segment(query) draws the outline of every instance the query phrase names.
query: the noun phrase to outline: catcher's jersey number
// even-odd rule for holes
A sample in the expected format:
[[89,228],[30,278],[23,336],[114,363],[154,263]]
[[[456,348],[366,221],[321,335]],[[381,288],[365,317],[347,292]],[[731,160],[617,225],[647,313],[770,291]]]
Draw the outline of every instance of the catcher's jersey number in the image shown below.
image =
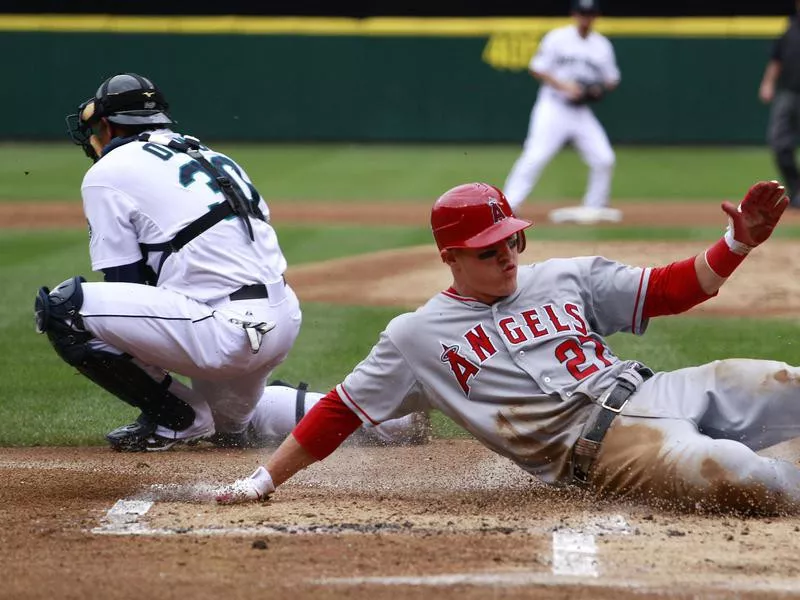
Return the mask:
[[[244,197],[249,199],[255,208],[261,196],[251,182],[246,181],[239,166],[232,160],[219,154],[215,154],[208,160],[215,168],[229,175]],[[220,193],[221,191],[216,179],[206,172],[196,160],[190,160],[180,166],[178,176],[179,182],[183,187],[187,187],[196,181],[198,173],[205,175],[207,179],[206,185],[215,193]],[[149,142],[142,146],[143,150],[165,161],[170,160],[176,153],[162,145]]]

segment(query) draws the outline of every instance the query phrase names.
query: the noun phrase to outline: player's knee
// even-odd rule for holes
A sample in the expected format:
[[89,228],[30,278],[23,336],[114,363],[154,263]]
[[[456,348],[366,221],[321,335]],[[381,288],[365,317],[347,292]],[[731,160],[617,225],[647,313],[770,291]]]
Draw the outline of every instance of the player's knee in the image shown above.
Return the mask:
[[606,153],[601,153],[594,157],[589,163],[592,169],[608,171],[613,169],[615,165],[616,159],[614,152],[612,151]]
[[529,154],[523,156],[518,163],[517,168],[517,172],[526,175],[537,172],[546,166],[547,160],[543,157],[537,154]]
[[699,473],[702,493],[697,500],[698,507],[710,511],[716,511],[750,513],[765,513],[774,512],[784,499],[784,493],[776,483],[773,461],[759,456],[742,444],[727,440],[713,440],[699,463]]
[[86,351],[86,342],[94,337],[85,330],[79,311],[83,303],[83,295],[82,284],[86,280],[81,276],[76,276],[64,281],[51,291],[46,287],[40,288],[35,299],[34,307],[36,328],[39,333],[46,333],[50,342],[61,358],[71,365],[80,365],[83,359]]

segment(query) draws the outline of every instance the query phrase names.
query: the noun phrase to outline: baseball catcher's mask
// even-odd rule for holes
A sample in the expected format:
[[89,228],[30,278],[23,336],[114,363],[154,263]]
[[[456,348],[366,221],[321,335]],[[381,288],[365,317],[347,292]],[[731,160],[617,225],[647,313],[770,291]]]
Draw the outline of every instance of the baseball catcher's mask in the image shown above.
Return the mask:
[[94,162],[100,158],[91,142],[92,136],[97,133],[92,129],[99,123],[101,118],[106,118],[113,123],[132,126],[153,125],[169,125],[174,123],[168,112],[169,105],[161,92],[149,79],[133,73],[125,73],[115,75],[105,80],[98,89],[95,96],[81,103],[77,112],[66,117],[68,133],[72,141],[83,148],[85,152]]
[[483,248],[518,234],[518,248],[521,253],[525,248],[526,242],[524,230],[533,224],[529,221],[517,218],[514,214],[503,192],[496,187],[485,183],[462,184],[444,193],[434,204],[431,214],[431,227],[439,250],[454,248]]

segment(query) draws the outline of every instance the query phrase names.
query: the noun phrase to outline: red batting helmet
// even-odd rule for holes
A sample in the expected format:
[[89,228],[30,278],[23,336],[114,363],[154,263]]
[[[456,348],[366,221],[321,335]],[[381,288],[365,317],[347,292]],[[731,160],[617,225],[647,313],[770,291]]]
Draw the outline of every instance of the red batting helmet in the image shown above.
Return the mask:
[[452,188],[437,199],[433,206],[431,214],[431,226],[436,243],[440,250],[452,248],[480,248],[492,245],[518,232],[520,236],[519,252],[525,249],[525,235],[523,230],[533,224],[529,221],[515,217],[508,201],[500,189],[485,183],[469,183]]

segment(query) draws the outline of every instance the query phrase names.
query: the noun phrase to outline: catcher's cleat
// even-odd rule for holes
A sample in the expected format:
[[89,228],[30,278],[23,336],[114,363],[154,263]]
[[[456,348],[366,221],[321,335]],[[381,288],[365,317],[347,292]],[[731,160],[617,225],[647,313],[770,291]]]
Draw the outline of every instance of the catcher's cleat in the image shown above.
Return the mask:
[[204,432],[182,438],[161,436],[156,433],[156,425],[148,421],[143,414],[133,423],[118,428],[108,433],[105,437],[113,450],[121,452],[152,452],[168,450],[177,444],[184,443],[188,445],[193,445],[204,439],[208,438],[214,432]]
[[115,429],[107,434],[106,438],[113,450],[124,452],[136,452],[145,451],[147,446],[147,439],[155,434],[156,425],[148,421],[144,415],[140,415],[135,422]]

